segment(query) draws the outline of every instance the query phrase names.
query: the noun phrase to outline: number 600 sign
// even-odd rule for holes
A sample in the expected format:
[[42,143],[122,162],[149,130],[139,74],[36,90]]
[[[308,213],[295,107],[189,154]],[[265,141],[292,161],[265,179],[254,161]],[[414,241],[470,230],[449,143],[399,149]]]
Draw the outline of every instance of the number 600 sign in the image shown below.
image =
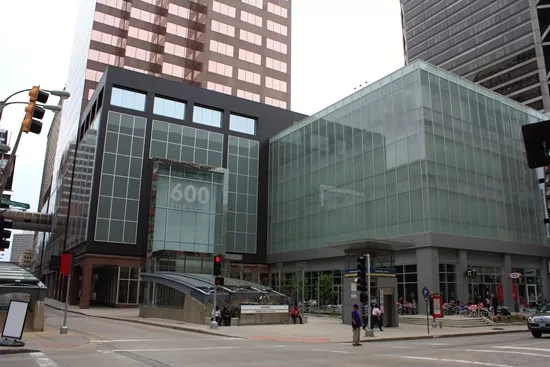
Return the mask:
[[207,187],[200,187],[198,190],[194,185],[190,184],[184,187],[180,182],[171,189],[170,196],[173,201],[179,202],[184,199],[187,203],[194,203],[198,200],[199,203],[204,205],[208,203],[210,198],[210,192]]

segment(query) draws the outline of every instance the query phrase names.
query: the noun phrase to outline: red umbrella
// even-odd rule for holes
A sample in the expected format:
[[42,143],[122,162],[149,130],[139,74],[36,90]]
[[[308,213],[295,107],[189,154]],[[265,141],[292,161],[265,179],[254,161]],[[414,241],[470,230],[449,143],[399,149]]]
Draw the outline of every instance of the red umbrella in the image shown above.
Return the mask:
[[518,291],[517,284],[515,283],[513,283],[513,300],[516,301],[518,300]]
[[499,283],[498,286],[497,296],[499,301],[503,301],[504,299],[503,283]]

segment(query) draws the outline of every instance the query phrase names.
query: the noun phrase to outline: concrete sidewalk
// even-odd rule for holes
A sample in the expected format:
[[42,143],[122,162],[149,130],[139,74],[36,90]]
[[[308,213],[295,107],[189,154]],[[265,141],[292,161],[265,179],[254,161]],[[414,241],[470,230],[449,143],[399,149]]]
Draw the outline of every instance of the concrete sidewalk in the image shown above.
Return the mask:
[[49,326],[45,326],[44,332],[24,332],[22,340],[26,345],[22,347],[0,347],[0,355],[7,354],[27,353],[45,351],[53,351],[70,349],[79,347],[88,344],[88,336],[70,331],[65,335],[59,335],[59,329]]
[[[99,308],[81,309],[71,305],[68,310],[73,313],[102,318],[136,323],[191,332],[227,337],[262,340],[290,341],[310,343],[338,343],[351,342],[352,333],[350,326],[342,324],[339,318],[309,316],[307,325],[262,325],[221,327],[217,329],[210,329],[208,325],[202,325],[170,320],[151,318],[139,318],[137,308],[129,309]],[[431,328],[428,336],[427,326],[407,325],[403,324],[398,328],[388,328],[381,332],[376,330],[374,338],[361,338],[366,342],[424,339],[451,337],[485,335],[506,333],[527,332],[526,325],[516,326],[480,327],[463,329],[457,328]],[[47,298],[46,305],[53,308],[63,310],[64,304]]]

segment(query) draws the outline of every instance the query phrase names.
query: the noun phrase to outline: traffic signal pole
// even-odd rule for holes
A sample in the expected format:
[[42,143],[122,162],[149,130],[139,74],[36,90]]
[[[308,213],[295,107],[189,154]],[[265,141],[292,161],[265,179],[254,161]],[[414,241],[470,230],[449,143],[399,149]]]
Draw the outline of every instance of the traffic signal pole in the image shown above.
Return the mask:
[[219,325],[218,324],[216,319],[216,315],[217,297],[217,285],[215,285],[214,288],[214,298],[213,303],[212,320],[210,324],[210,328],[213,329],[217,329]]

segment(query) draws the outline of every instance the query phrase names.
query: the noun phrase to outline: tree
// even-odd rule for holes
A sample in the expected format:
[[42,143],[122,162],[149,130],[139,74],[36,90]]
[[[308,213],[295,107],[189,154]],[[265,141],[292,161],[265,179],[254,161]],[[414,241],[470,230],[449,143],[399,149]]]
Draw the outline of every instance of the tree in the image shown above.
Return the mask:
[[332,299],[335,294],[335,292],[333,286],[333,275],[331,274],[322,274],[319,279],[319,283],[320,301],[325,304],[332,301]]
[[[302,295],[302,272],[297,272],[292,276],[291,281],[291,290],[292,292],[290,296],[295,297],[296,297],[298,293],[299,297],[299,299]],[[298,300],[299,303],[302,300]]]

